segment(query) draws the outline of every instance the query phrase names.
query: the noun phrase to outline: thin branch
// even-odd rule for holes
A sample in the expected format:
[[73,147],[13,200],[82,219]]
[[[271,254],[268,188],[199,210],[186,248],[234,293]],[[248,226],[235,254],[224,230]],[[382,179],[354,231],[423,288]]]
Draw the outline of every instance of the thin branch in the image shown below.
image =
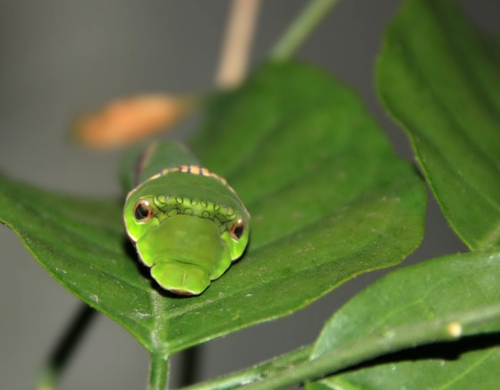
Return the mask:
[[89,306],[85,304],[81,304],[66,331],[60,339],[39,373],[36,382],[35,389],[40,390],[50,390],[55,389],[56,385],[61,374],[75,350],[78,346],[89,327],[97,312]]
[[209,390],[213,389],[222,390],[227,390],[237,388],[248,384],[265,380],[266,377],[275,375],[282,371],[299,364],[308,361],[310,355],[314,345],[308,345],[258,364],[252,367],[214,379],[187,387],[182,388],[181,390]]
[[149,375],[148,390],[163,390],[167,389],[169,368],[169,364],[168,357],[163,354],[150,353],[150,364]]
[[341,0],[313,0],[304,8],[296,19],[276,44],[271,51],[270,56],[271,60],[280,61],[287,60],[295,53],[305,40],[320,23],[328,13]]
[[220,88],[230,88],[239,84],[245,76],[248,65],[250,52],[255,30],[257,17],[261,0],[233,0],[229,19],[222,48],[222,51],[216,77],[216,86]]

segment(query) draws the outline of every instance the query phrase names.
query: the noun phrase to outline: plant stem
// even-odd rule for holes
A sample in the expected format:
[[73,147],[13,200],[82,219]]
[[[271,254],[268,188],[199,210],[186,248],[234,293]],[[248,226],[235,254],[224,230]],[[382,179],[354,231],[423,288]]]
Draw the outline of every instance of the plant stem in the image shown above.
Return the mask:
[[312,0],[300,14],[272,49],[270,55],[270,60],[280,61],[287,60],[295,53],[305,40],[328,13],[340,0]]
[[163,390],[167,389],[169,367],[168,356],[163,353],[150,353],[150,366],[149,375],[148,390]]
[[253,39],[256,22],[261,0],[233,0],[231,7],[231,12],[229,17],[225,35],[219,64],[216,77],[216,86],[220,88],[230,88],[238,85],[244,77],[247,69],[250,50]]
[[251,383],[264,380],[268,376],[275,374],[288,368],[308,360],[313,346],[309,345],[279,356],[256,365],[247,369],[195,385],[183,388],[182,390],[208,390],[212,389],[223,390],[231,389]]
[[52,352],[40,371],[36,380],[35,389],[40,390],[49,390],[55,388],[61,373],[79,344],[97,312],[89,306],[85,304],[81,304],[76,314],[72,319],[70,324]]

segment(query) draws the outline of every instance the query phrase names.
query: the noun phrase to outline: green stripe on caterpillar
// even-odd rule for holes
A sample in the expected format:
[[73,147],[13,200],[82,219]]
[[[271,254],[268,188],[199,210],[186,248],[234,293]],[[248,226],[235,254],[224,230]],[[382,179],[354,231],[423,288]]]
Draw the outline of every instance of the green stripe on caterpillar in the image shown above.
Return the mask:
[[132,176],[124,179],[124,183],[135,185],[126,198],[123,214],[124,223],[128,236],[136,248],[140,260],[151,269],[151,275],[163,289],[179,295],[200,295],[209,285],[211,280],[217,279],[228,269],[232,262],[241,257],[247,245],[249,237],[250,215],[236,193],[222,177],[201,166],[193,155],[183,146],[173,142],[158,142],[147,148],[135,161]]

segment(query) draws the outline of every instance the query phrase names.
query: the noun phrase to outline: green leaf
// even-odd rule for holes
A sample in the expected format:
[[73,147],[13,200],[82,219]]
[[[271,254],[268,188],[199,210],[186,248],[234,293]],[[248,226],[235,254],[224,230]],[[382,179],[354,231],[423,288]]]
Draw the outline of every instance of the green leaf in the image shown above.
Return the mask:
[[[498,381],[497,374],[500,361],[500,351],[497,333],[488,338],[485,333],[500,332],[500,253],[494,251],[485,253],[477,252],[448,256],[398,270],[388,275],[360,293],[337,312],[326,324],[311,355],[315,359],[326,354],[337,357],[345,350],[351,353],[351,363],[334,369],[343,368],[388,353],[410,348],[405,354],[388,356],[384,361],[374,361],[366,367],[333,376],[321,382],[335,389],[400,389],[402,385],[407,389],[443,388],[464,389],[486,389],[495,388]],[[418,351],[410,349],[423,344],[449,341],[476,334],[475,338],[465,338],[454,345],[438,344],[432,349]],[[368,344],[370,340],[379,340],[381,344],[374,348]]]
[[0,177],[0,218],[17,232],[41,264],[61,283],[87,303],[105,313],[128,329],[155,356],[169,354],[199,343],[269,319],[280,317],[302,308],[342,283],[361,273],[397,264],[417,247],[422,238],[426,195],[422,180],[411,165],[395,157],[379,129],[350,90],[321,71],[297,63],[265,66],[238,90],[214,98],[208,108],[208,124],[199,139],[196,148],[207,168],[226,175],[245,201],[253,218],[251,241],[246,255],[198,298],[179,298],[160,291],[137,261],[123,231],[118,201],[92,201],[53,194],[6,178]]
[[434,359],[400,362],[376,366],[323,380],[315,383],[325,385],[324,390],[329,389],[341,390],[348,389],[372,389],[399,390],[403,387],[407,390],[418,390],[422,389],[485,390],[495,389],[498,385],[498,378],[496,374],[500,365],[500,348],[495,346],[482,350],[477,350],[454,356],[449,360],[444,359],[437,355]]
[[485,249],[500,244],[500,84],[499,47],[476,31],[453,4],[444,0],[411,0],[404,5],[387,32],[377,71],[378,90],[386,107],[394,118],[407,130],[419,162],[431,188],[446,217],[456,232],[471,249]]

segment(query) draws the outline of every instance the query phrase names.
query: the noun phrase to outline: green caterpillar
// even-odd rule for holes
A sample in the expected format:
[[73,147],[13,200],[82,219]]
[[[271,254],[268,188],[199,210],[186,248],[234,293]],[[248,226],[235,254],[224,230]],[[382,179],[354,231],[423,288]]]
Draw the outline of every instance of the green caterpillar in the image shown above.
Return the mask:
[[136,248],[140,260],[151,269],[151,275],[163,289],[179,295],[200,295],[209,285],[211,280],[217,279],[230,267],[231,263],[242,255],[248,243],[250,219],[249,213],[235,192],[222,177],[200,166],[195,157],[184,146],[171,142],[158,142],[147,148],[136,161],[131,175],[126,175],[124,179],[125,185],[133,188],[126,197],[123,214],[124,225],[129,238]]

